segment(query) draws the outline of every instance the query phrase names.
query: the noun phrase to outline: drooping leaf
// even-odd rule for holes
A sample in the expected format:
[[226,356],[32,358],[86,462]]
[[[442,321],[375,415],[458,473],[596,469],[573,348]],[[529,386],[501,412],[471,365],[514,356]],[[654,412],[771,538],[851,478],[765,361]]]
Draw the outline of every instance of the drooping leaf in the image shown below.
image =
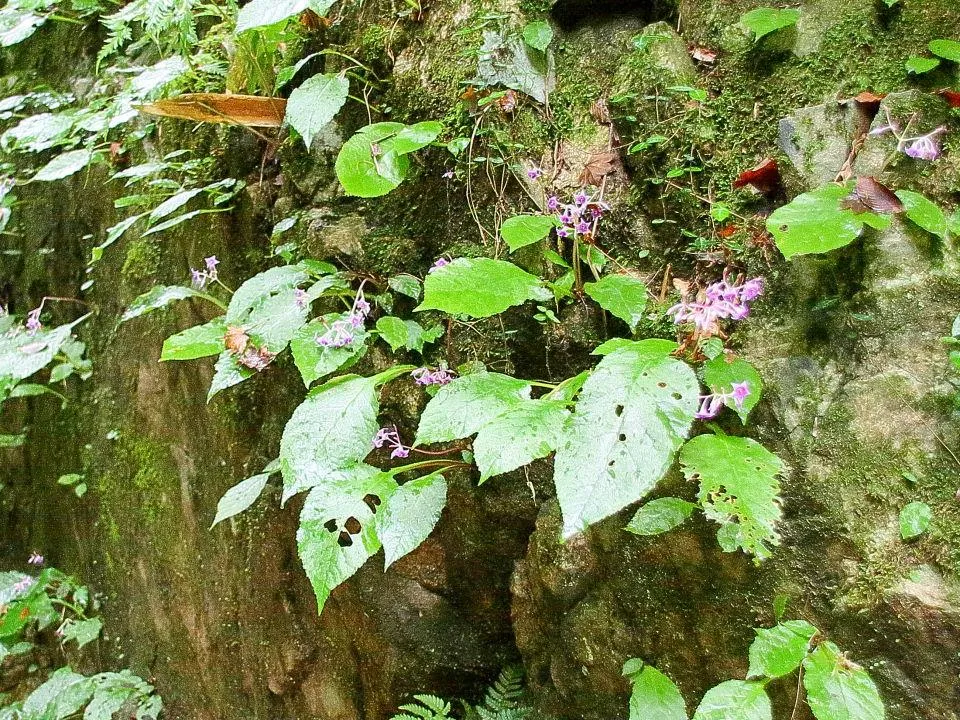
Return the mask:
[[415,309],[419,311],[432,309],[454,314],[480,318],[495,315],[511,307],[530,300],[549,300],[553,295],[544,287],[539,279],[508,262],[486,258],[458,258],[446,265],[432,270],[426,277],[424,288],[424,301]]
[[524,26],[522,33],[525,43],[532,48],[541,52],[545,52],[553,38],[553,31],[549,23],[542,21],[533,21]]
[[564,427],[570,415],[565,402],[546,400],[528,400],[507,409],[492,419],[480,429],[473,443],[474,459],[481,474],[479,484],[485,482],[488,478],[517,469],[556,450],[562,440]]
[[225,350],[224,337],[227,329],[222,317],[218,317],[208,323],[192,327],[168,338],[164,341],[160,357],[160,361],[177,360],[189,360],[219,354]]
[[619,274],[605,276],[595,283],[585,283],[584,288],[586,294],[596,301],[601,307],[628,324],[631,330],[635,330],[637,325],[641,322],[646,305],[647,297],[647,287],[642,281],[628,275]]
[[809,707],[818,720],[885,720],[885,710],[877,689],[869,675],[864,669],[848,660],[841,654],[838,647],[830,642],[824,642],[803,661],[804,672],[803,681]]
[[52,159],[33,176],[32,181],[37,182],[47,182],[59,180],[74,174],[87,166],[93,157],[93,152],[84,149],[66,152]]
[[168,216],[188,203],[194,197],[198,195],[202,192],[202,188],[192,188],[194,189],[185,190],[178,192],[168,198],[155,207],[149,214],[149,219],[150,223]]
[[212,523],[211,528],[223,521],[232,517],[246,510],[258,499],[270,476],[270,473],[261,473],[248,478],[233,486],[223,495],[218,503],[216,514]]
[[48,365],[71,337],[72,329],[88,316],[84,316],[70,323],[49,330],[42,329],[33,334],[25,331],[12,330],[0,335],[0,378],[25,379]]
[[776,527],[782,517],[777,476],[782,472],[783,466],[778,457],[750,438],[708,434],[696,437],[686,444],[680,454],[680,461],[685,477],[700,482],[698,497],[706,516],[724,526],[718,536],[722,548],[729,553],[740,548],[762,560],[770,556],[772,546],[779,544],[779,535]]
[[471,81],[475,84],[486,87],[500,85],[522,92],[541,103],[545,103],[555,84],[552,53],[540,51],[532,52],[523,38],[512,32],[488,29],[483,31],[483,41],[479,54],[476,78]]
[[308,149],[311,147],[313,139],[333,118],[345,103],[349,92],[349,81],[345,76],[337,74],[318,74],[309,78],[289,95],[286,110],[286,120],[302,137]]
[[946,39],[936,39],[929,43],[928,48],[933,54],[945,59],[956,63],[960,63],[960,42]]
[[401,485],[380,507],[376,515],[376,531],[385,551],[385,565],[388,569],[395,561],[417,548],[427,537],[435,526],[446,503],[447,484],[442,474],[434,473]]
[[519,215],[507,219],[502,225],[500,229],[501,236],[508,246],[511,252],[542,240],[547,237],[558,224],[554,216],[540,215]]
[[653,500],[643,505],[637,512],[624,529],[637,535],[646,536],[658,535],[679,526],[690,517],[696,508],[696,504],[674,497],[666,497]]
[[[146,114],[200,122],[234,124],[249,127],[280,127],[283,122],[287,105],[287,99],[235,94],[201,93],[189,93],[139,106],[138,110]],[[265,0],[271,4],[275,0]]]
[[563,536],[569,537],[640,499],[652,489],[671,465],[676,452],[689,432],[698,405],[699,385],[693,372],[685,363],[670,357],[677,344],[663,340],[644,340],[636,343],[623,342],[606,355],[583,385],[572,421],[568,426],[565,440],[558,449],[555,462],[555,483],[563,517]]
[[238,34],[254,28],[269,26],[282,22],[300,14],[305,10],[309,9],[322,17],[333,4],[334,0],[252,0],[241,8],[238,14],[235,32]]
[[322,316],[301,327],[290,341],[291,351],[296,365],[307,387],[317,380],[341,368],[349,367],[366,353],[368,333],[362,328],[355,330],[353,342],[342,347],[321,346],[317,340],[324,335],[332,324],[347,317],[347,313],[337,313]]
[[165,307],[175,301],[199,296],[203,294],[191,288],[179,286],[155,286],[145,293],[137,297],[121,317],[119,322],[122,323],[151,312]]
[[772,720],[772,710],[762,682],[731,680],[719,684],[707,691],[696,711],[693,720],[762,720]]
[[932,510],[928,504],[918,501],[913,501],[906,505],[901,511],[899,515],[899,523],[901,538],[905,541],[919,536],[926,532],[930,524],[932,517]]
[[747,382],[750,393],[744,399],[742,409],[733,405],[732,409],[737,413],[744,424],[750,412],[759,402],[762,396],[763,385],[762,379],[756,369],[749,363],[741,358],[722,353],[703,364],[703,381],[714,392],[731,393],[733,383]]
[[755,41],[759,41],[764,36],[781,29],[795,25],[800,17],[800,11],[795,9],[779,9],[765,7],[758,8],[743,15],[740,19],[741,24],[754,34]]
[[629,720],[687,720],[686,708],[683,698],[675,684],[663,673],[637,659],[631,659],[625,665],[622,673],[630,679],[632,686]]
[[922,229],[942,239],[946,239],[948,228],[948,222],[946,216],[940,207],[919,193],[905,190],[898,190],[895,195],[903,202],[906,217]]
[[86,618],[88,619],[79,620],[73,619],[62,626],[62,639],[64,642],[71,641],[76,641],[78,649],[93,641],[99,636],[102,629],[102,620],[98,617]]
[[808,653],[811,641],[819,630],[804,620],[793,620],[781,623],[771,628],[757,629],[755,639],[751,645],[749,652],[750,665],[747,677],[752,678],[762,677],[779,678],[792,672],[798,668]]
[[347,194],[362,197],[376,197],[387,194],[401,183],[409,172],[410,162],[407,155],[433,142],[442,130],[441,122],[427,121],[411,126],[393,122],[376,123],[362,128],[344,144],[338,155],[335,166],[336,173]]

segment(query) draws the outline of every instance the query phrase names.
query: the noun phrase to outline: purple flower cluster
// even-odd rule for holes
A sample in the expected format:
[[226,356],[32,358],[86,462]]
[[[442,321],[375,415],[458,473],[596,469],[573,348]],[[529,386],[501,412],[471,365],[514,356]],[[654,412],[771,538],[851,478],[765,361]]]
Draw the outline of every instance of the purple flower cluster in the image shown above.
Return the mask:
[[581,189],[574,195],[573,202],[568,204],[562,204],[556,195],[548,197],[547,206],[548,210],[555,213],[561,226],[557,231],[557,235],[562,238],[576,238],[582,235],[594,233],[598,222],[605,212],[609,211],[609,205],[601,201],[593,199],[586,191]]
[[307,300],[307,294],[305,290],[297,288],[294,293],[294,301],[297,308],[302,310],[306,308],[308,303]]
[[29,312],[26,318],[25,325],[26,329],[32,334],[34,334],[42,328],[42,325],[39,318],[42,310],[42,303],[41,306],[34,309]]
[[434,370],[428,367],[420,367],[411,372],[411,376],[415,379],[416,384],[421,386],[438,385],[446,385],[456,376],[453,372],[445,368],[439,367]]
[[354,343],[356,331],[364,327],[365,321],[371,310],[370,304],[366,301],[361,287],[357,292],[350,312],[343,318],[335,321],[328,326],[325,333],[316,337],[316,341],[321,347],[336,348],[342,348]]
[[410,448],[403,445],[398,433],[396,426],[383,427],[379,429],[372,442],[374,448],[381,448],[385,446],[393,447],[390,458],[406,458],[409,456]]
[[30,577],[25,577],[17,582],[12,586],[13,591],[18,595],[22,594],[29,590],[34,584],[34,579]]
[[943,152],[937,137],[946,132],[947,128],[942,125],[929,133],[915,137],[903,137],[900,127],[896,121],[888,118],[888,123],[871,131],[869,136],[881,136],[887,133],[893,133],[898,140],[898,145],[897,149],[912,158],[928,161],[937,160]]
[[44,564],[45,560],[44,556],[38,552],[34,551],[27,560],[28,564],[36,566],[40,566]]
[[729,283],[726,278],[711,285],[704,291],[704,299],[691,302],[684,301],[670,308],[667,312],[674,316],[674,323],[692,322],[700,332],[713,330],[720,319],[742,320],[749,315],[749,304],[763,292],[764,286],[763,278],[758,277],[744,282],[738,285]]
[[192,286],[198,290],[202,290],[207,287],[210,283],[216,281],[218,278],[217,266],[220,262],[215,255],[204,259],[205,265],[205,270],[198,270],[191,267],[191,274]]
[[737,409],[742,409],[746,398],[750,395],[749,383],[745,382],[733,383],[731,392],[727,393],[721,392],[700,396],[700,406],[695,416],[698,419],[708,419],[716,417],[724,406],[729,406],[731,400]]

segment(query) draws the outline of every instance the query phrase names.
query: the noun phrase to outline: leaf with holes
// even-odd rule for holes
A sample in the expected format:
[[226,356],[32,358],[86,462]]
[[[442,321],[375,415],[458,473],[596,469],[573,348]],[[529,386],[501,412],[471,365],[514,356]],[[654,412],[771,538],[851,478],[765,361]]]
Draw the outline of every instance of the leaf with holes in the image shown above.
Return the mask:
[[624,666],[622,674],[630,679],[632,686],[630,705],[629,720],[687,720],[686,708],[683,698],[675,684],[662,672],[638,659],[630,659]]
[[777,476],[784,470],[778,457],[751,439],[722,435],[701,435],[688,442],[680,453],[680,461],[684,475],[689,480],[698,480],[700,484],[698,497],[706,516],[722,525],[717,537],[724,551],[731,552],[739,548],[761,559],[768,558],[771,552],[770,546],[779,544],[779,536],[776,527],[782,517]]
[[624,529],[637,535],[648,536],[657,535],[671,530],[680,525],[690,517],[697,506],[693,503],[674,497],[665,497],[653,500],[643,505],[637,512]]
[[779,678],[792,672],[800,666],[809,651],[811,641],[819,630],[804,620],[794,620],[781,623],[771,628],[756,629],[756,637],[750,648],[748,678],[764,677],[771,678]]
[[385,565],[388,569],[395,561],[414,550],[429,536],[439,519],[446,502],[447,486],[443,475],[434,473],[400,485],[383,504],[376,515],[376,532],[385,550]]
[[732,385],[736,383],[747,382],[750,393],[744,399],[742,408],[732,407],[744,424],[750,412],[761,399],[763,386],[762,379],[756,369],[748,362],[731,354],[722,353],[703,364],[703,380],[713,393],[719,392],[728,393],[732,391]]
[[311,146],[314,137],[330,122],[346,101],[349,91],[349,82],[345,76],[332,74],[318,74],[309,78],[291,93],[287,103],[285,120],[301,135],[308,150]]
[[919,193],[903,190],[898,190],[895,195],[903,202],[906,217],[922,229],[942,239],[946,239],[948,231],[948,222],[946,216],[940,207]]
[[501,237],[507,244],[511,252],[537,242],[546,238],[554,228],[558,226],[558,222],[555,217],[543,215],[519,215],[507,219],[502,225],[500,231]]
[[467,437],[479,431],[493,419],[529,400],[531,389],[530,383],[504,375],[485,371],[462,376],[441,387],[425,408],[421,416],[416,439],[416,445],[446,442]]
[[442,267],[436,268],[427,275],[424,288],[424,301],[415,309],[419,311],[434,309],[455,315],[463,315],[479,318],[492,316],[530,300],[544,301],[553,298],[552,292],[544,288],[540,279],[508,262],[486,258],[459,258]]
[[830,642],[824,642],[803,661],[803,681],[809,707],[818,720],[885,720],[885,708],[875,685],[867,672],[862,668],[844,657],[837,646]]
[[584,284],[584,289],[587,295],[596,301],[601,307],[628,324],[631,330],[635,330],[637,325],[642,321],[647,299],[647,287],[642,281],[627,275],[607,275],[597,282]]
[[223,318],[219,317],[205,324],[189,328],[168,338],[164,341],[160,357],[160,361],[181,360],[190,360],[219,354],[225,350],[224,337],[227,330]]
[[553,400],[525,400],[493,418],[480,429],[473,444],[474,459],[481,474],[480,480],[481,484],[491,477],[515,470],[555,451],[563,437],[563,431],[570,414],[566,407],[567,403]]
[[754,41],[758,41],[766,35],[781,29],[795,25],[800,17],[800,11],[795,9],[779,9],[764,7],[749,12],[740,17],[740,23],[754,34]]
[[671,356],[678,346],[671,341],[652,339],[635,342],[622,342],[606,355],[583,385],[572,421],[568,425],[555,459],[555,483],[563,517],[563,537],[568,538],[642,498],[652,489],[668,469],[689,431],[698,405],[699,385],[691,367]]
[[730,680],[722,683],[707,691],[696,711],[693,720],[765,720],[772,720],[772,713],[770,701],[765,691],[764,683],[751,681]]

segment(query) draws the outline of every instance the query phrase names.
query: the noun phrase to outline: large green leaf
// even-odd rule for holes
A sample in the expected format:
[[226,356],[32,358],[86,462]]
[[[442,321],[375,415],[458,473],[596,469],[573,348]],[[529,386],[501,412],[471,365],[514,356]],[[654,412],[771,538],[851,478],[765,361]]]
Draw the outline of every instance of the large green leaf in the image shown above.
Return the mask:
[[930,42],[928,46],[929,50],[934,54],[940,57],[953,62],[960,63],[960,43],[954,40],[942,39],[937,39]]
[[299,302],[294,288],[286,288],[261,300],[251,311],[243,326],[246,332],[258,347],[264,347],[272,353],[277,354],[287,347],[290,341],[304,325],[309,311],[306,305]]
[[95,688],[93,679],[76,673],[69,667],[61,667],[52,674],[49,679],[30,694],[23,703],[23,715],[28,718],[36,718],[46,720],[64,720],[80,710],[91,699]]
[[308,149],[311,147],[313,138],[330,122],[346,101],[349,91],[349,81],[345,76],[337,74],[318,74],[309,78],[291,93],[287,102],[285,119],[302,137]]
[[744,400],[742,408],[732,407],[744,424],[750,412],[761,399],[763,386],[762,379],[756,369],[745,360],[723,353],[706,362],[703,367],[703,381],[714,392],[731,393],[733,383],[747,382],[750,392]]
[[474,459],[481,474],[479,482],[483,484],[488,478],[517,469],[556,450],[563,438],[564,427],[570,415],[565,402],[546,400],[527,400],[506,410],[492,419],[480,429],[473,443]]
[[575,412],[555,459],[555,483],[563,517],[563,536],[569,537],[637,501],[651,490],[669,468],[691,425],[698,405],[699,384],[692,370],[684,363],[670,356],[677,344],[664,340],[619,343],[599,364],[583,385]]
[[693,503],[674,497],[666,497],[653,500],[643,505],[637,512],[624,529],[637,535],[648,536],[664,533],[680,525],[690,517],[697,506]]
[[465,315],[478,318],[491,316],[530,300],[547,300],[553,297],[551,292],[543,287],[539,279],[508,262],[486,258],[459,258],[444,266],[434,269],[427,275],[424,286],[424,301],[415,309],[419,311],[433,309],[456,315]]
[[411,126],[393,122],[376,123],[362,128],[344,144],[338,155],[335,166],[336,173],[347,194],[362,197],[376,197],[386,194],[398,186],[407,175],[410,165],[408,154],[433,142],[443,129],[439,122],[427,121]]
[[693,720],[772,720],[772,712],[769,699],[761,682],[730,680],[713,687],[706,693],[696,711]]
[[399,487],[381,506],[376,515],[376,531],[385,551],[385,564],[388,568],[397,560],[412,551],[422,543],[434,528],[446,503],[447,486],[444,477],[437,472],[406,483]]
[[233,295],[228,306],[225,319],[227,325],[236,326],[244,323],[252,310],[270,296],[287,290],[291,291],[307,281],[310,277],[302,265],[287,265],[271,268],[250,278],[241,285]]
[[164,341],[160,357],[160,361],[179,360],[189,360],[219,354],[225,350],[225,339],[226,327],[222,317],[218,317],[208,323],[192,327],[168,338]]
[[631,330],[635,330],[637,326],[642,319],[647,300],[647,287],[642,281],[628,275],[607,275],[597,282],[593,283],[585,283],[584,288],[586,294],[596,301],[601,307],[628,324]]
[[318,340],[334,322],[345,320],[347,313],[336,313],[317,318],[300,328],[291,340],[290,345],[295,364],[300,372],[304,382],[308,387],[317,380],[341,368],[349,367],[365,354],[367,348],[366,343],[368,333],[360,327],[355,331],[353,343],[339,348],[319,345]]
[[334,0],[252,0],[241,8],[238,14],[235,32],[240,33],[250,29],[272,25],[281,22],[298,15],[305,10],[310,9],[322,17],[333,4]]
[[467,437],[479,431],[489,422],[506,411],[520,405],[529,398],[531,387],[528,382],[497,373],[479,372],[460,377],[441,387],[425,408],[421,416],[416,439],[416,445],[445,442]]
[[903,203],[905,209],[904,213],[908,219],[924,230],[942,239],[946,239],[948,228],[947,218],[942,209],[923,195],[915,192],[900,189],[896,194]]
[[740,23],[755,35],[755,41],[759,41],[764,36],[780,29],[795,25],[800,17],[800,11],[795,9],[780,9],[764,7],[749,11],[740,18]]
[[885,720],[885,710],[877,689],[869,675],[864,669],[846,659],[832,642],[824,642],[803,661],[804,674],[803,681],[809,707],[818,720]]
[[680,454],[680,462],[685,476],[700,483],[698,498],[707,517],[723,525],[718,534],[718,540],[725,551],[731,552],[739,548],[761,559],[769,557],[772,546],[779,544],[779,535],[776,527],[782,517],[777,476],[782,472],[783,466],[778,457],[750,438],[708,434],[696,437],[686,444]]
[[652,666],[644,664],[639,659],[631,659],[625,665],[622,673],[631,680],[632,687],[629,720],[687,720],[686,708],[683,698],[675,684],[664,674]]
[[500,230],[501,236],[508,246],[511,252],[544,239],[550,234],[551,230],[558,226],[558,221],[554,216],[538,215],[519,215],[507,219],[502,225]]
[[74,174],[87,166],[93,157],[93,153],[85,149],[66,152],[52,159],[33,176],[32,181],[39,182],[47,182],[59,180]]
[[771,678],[779,678],[796,670],[807,655],[812,638],[818,633],[817,628],[802,620],[794,620],[781,623],[771,628],[756,629],[756,637],[749,650],[749,665],[748,678],[764,677]]

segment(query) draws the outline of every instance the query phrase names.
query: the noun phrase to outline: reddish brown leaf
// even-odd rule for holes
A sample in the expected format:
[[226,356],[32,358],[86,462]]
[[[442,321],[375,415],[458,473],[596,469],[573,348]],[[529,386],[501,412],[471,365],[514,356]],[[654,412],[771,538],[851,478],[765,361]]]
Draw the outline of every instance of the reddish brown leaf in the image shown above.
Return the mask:
[[861,176],[857,178],[856,186],[852,193],[842,201],[842,205],[856,213],[875,212],[888,214],[904,212],[903,202],[887,187],[872,177]]
[[717,230],[717,235],[721,238],[728,238],[734,235],[738,231],[738,226],[734,225],[727,225]]
[[953,108],[960,108],[960,92],[945,88],[938,91],[938,94],[944,98]]
[[237,362],[241,365],[259,372],[266,368],[275,358],[275,354],[270,352],[264,348],[257,348],[251,345],[237,358]]
[[148,114],[204,122],[233,124],[251,127],[280,127],[283,123],[286,107],[286,100],[282,98],[271,98],[247,95],[206,93],[186,94],[137,107],[140,111]]
[[241,327],[229,327],[224,337],[224,343],[227,350],[239,355],[245,351],[249,342],[249,337]]
[[698,46],[694,46],[690,51],[692,58],[705,64],[713,64],[717,58],[717,52],[708,48]]
[[773,158],[766,158],[760,164],[749,170],[742,172],[733,183],[733,187],[738,189],[750,185],[766,196],[773,194],[781,187],[781,179],[777,163]]
[[876,94],[870,91],[863,91],[852,99],[857,103],[863,105],[879,107],[880,102],[888,95],[886,93]]
[[584,167],[580,176],[579,181],[581,185],[586,185],[599,186],[605,176],[611,174],[615,169],[618,163],[619,157],[617,153],[613,152],[604,152],[592,154]]

